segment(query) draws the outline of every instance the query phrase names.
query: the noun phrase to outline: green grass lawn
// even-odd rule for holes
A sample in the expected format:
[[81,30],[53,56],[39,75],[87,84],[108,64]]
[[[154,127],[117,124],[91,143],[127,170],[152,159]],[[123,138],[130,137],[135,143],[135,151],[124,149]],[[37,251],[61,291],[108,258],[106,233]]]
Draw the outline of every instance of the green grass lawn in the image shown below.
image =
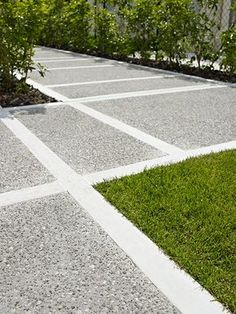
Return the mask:
[[148,170],[138,174],[98,184],[96,188],[112,204],[170,256],[173,260],[190,274],[203,286],[232,311],[236,313],[236,150],[224,152],[186,160],[180,163]]

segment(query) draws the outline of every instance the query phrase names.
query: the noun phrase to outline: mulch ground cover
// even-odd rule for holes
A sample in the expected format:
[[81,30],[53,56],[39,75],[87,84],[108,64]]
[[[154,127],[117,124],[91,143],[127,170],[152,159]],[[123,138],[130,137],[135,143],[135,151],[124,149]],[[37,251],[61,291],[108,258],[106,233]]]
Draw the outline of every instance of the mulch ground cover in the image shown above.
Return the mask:
[[0,89],[0,106],[3,107],[11,107],[24,106],[37,104],[41,104],[53,102],[57,102],[56,101],[55,99],[44,94],[38,90],[33,88],[34,87],[29,87],[29,89],[25,92],[19,92],[15,91],[11,93],[10,92],[6,92]]

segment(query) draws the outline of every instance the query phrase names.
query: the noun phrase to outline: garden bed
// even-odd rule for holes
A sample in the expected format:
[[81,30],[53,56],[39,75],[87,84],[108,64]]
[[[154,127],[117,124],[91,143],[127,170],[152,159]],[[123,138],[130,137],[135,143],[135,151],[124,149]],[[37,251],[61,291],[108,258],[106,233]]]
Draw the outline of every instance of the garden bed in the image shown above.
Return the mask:
[[213,69],[209,68],[211,67],[199,68],[185,64],[170,63],[166,61],[142,60],[138,58],[127,57],[123,58],[122,57],[114,56],[113,57],[97,53],[92,53],[93,56],[101,57],[119,61],[123,61],[132,64],[147,66],[153,68],[181,73],[188,75],[214,80],[232,83],[236,83],[236,73],[231,74],[231,73],[226,72],[218,70]]
[[[236,83],[236,73],[231,73],[210,68],[210,66],[199,68],[192,66],[188,64],[178,64],[174,62],[170,63],[170,62],[164,60],[160,61],[148,60],[143,60],[139,58],[135,57],[136,58],[130,57],[123,57],[116,55],[111,56],[109,55],[90,51],[86,52],[74,49],[70,49],[66,46],[63,46],[58,48],[78,53],[84,53],[92,56],[104,58],[112,60],[127,62],[127,63],[132,64],[140,65],[158,69],[176,72],[198,77],[225,82],[232,83]],[[48,47],[57,49],[58,47],[53,45],[48,46]]]
[[16,92],[18,91],[12,92],[5,92],[0,89],[0,106],[3,107],[11,107],[24,106],[37,104],[41,104],[53,102],[57,102],[55,101],[57,100],[44,94],[31,86],[29,86],[29,89],[25,92]]
[[235,275],[236,255],[235,231],[236,211],[236,150],[233,150],[196,158],[192,158],[180,163],[156,168],[151,170],[147,170],[139,174],[98,184],[95,188],[122,213],[170,256],[179,266],[183,268],[230,310],[236,313],[236,304],[235,300],[236,290],[236,279]]
[[236,83],[236,74],[229,74],[229,73],[217,70],[210,69],[209,67],[199,69],[195,67],[185,64],[179,65],[175,63],[171,64],[165,61],[156,62],[151,60],[147,61],[143,61],[139,59],[135,58],[129,58],[127,61],[130,63],[143,65],[155,68],[172,71],[194,76],[209,79],[227,82],[234,83]]

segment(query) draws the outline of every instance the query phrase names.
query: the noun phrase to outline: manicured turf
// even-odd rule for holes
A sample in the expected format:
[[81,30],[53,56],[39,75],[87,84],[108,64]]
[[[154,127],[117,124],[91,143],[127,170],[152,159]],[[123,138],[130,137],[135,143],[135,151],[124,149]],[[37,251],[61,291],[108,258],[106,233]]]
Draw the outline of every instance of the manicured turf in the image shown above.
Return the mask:
[[147,170],[140,174],[98,184],[95,188],[130,220],[160,247],[177,263],[189,273],[221,302],[227,306],[231,311],[236,312],[236,149],[226,152],[190,159],[178,164],[160,167],[151,170]]

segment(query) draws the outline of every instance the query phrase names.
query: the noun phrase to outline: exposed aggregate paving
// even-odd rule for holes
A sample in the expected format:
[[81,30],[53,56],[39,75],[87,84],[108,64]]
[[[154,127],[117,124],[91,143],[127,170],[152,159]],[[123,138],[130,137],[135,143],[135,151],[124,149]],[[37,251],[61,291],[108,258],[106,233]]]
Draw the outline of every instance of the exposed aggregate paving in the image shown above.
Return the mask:
[[7,313],[133,313],[146,313],[175,314],[179,313],[148,279],[144,276],[124,253],[78,205],[68,194],[64,193],[59,195],[0,208],[0,294],[0,313]]
[[[31,78],[44,85],[57,84],[62,84],[80,82],[86,82],[100,80],[118,79],[140,77],[144,77],[155,76],[161,73],[151,69],[149,70],[144,69],[135,67],[131,65],[124,66],[122,65],[118,65],[116,66],[95,68],[79,69],[72,69],[54,70],[47,73],[45,77],[41,77],[36,71],[31,74]],[[58,68],[65,67],[60,61],[56,67]],[[74,65],[70,64],[69,66],[71,67]],[[49,69],[52,66],[48,66]],[[61,74],[63,70],[63,75]]]
[[[177,310],[131,261],[127,256],[73,199],[66,193],[0,208],[0,313],[135,313],[180,314]],[[89,103],[85,104],[161,139],[184,149],[194,148],[234,140],[236,136],[236,89],[226,89],[199,91],[176,94],[149,96]],[[163,153],[70,107],[61,106],[49,109],[24,110],[21,114],[15,113],[16,117],[21,121],[64,161],[80,174],[103,170],[163,156]],[[32,78],[44,85],[137,77],[158,76],[167,72],[143,68],[104,59],[95,60],[91,57],[79,54],[69,54],[43,47],[37,50],[36,58],[91,58],[84,61],[45,62],[49,67],[64,67],[88,65],[111,64],[115,67],[51,71],[43,79],[35,72],[31,73]],[[0,192],[46,183],[55,180],[20,141],[0,122]],[[149,80],[55,88],[56,91],[68,97],[81,97],[162,88],[201,84],[197,79],[172,78]]]
[[130,92],[140,91],[147,90],[152,90],[166,88],[170,88],[174,86],[177,87],[190,86],[194,86],[202,83],[200,82],[183,80],[183,79],[173,77],[171,78],[170,77],[166,78],[148,79],[132,81],[116,82],[89,85],[72,86],[60,87],[52,88],[56,91],[62,94],[67,97],[72,98],[76,98],[94,96],[112,94]]
[[11,132],[0,120],[0,188],[0,192],[6,192],[12,190],[25,188],[54,181],[53,177],[42,165],[28,150]]
[[138,97],[116,100],[109,100],[97,102],[86,103],[86,105],[101,112],[118,119],[128,124],[171,144],[173,144],[183,149],[190,149],[222,143],[235,140],[236,136],[236,88],[226,88],[203,90],[172,94]]
[[133,163],[147,159],[154,159],[165,154],[109,126],[104,124],[99,121],[88,116],[71,107],[60,106],[55,108],[44,110],[39,109],[26,111],[22,115],[17,114],[17,117],[45,143],[76,171],[81,174],[91,173]]

